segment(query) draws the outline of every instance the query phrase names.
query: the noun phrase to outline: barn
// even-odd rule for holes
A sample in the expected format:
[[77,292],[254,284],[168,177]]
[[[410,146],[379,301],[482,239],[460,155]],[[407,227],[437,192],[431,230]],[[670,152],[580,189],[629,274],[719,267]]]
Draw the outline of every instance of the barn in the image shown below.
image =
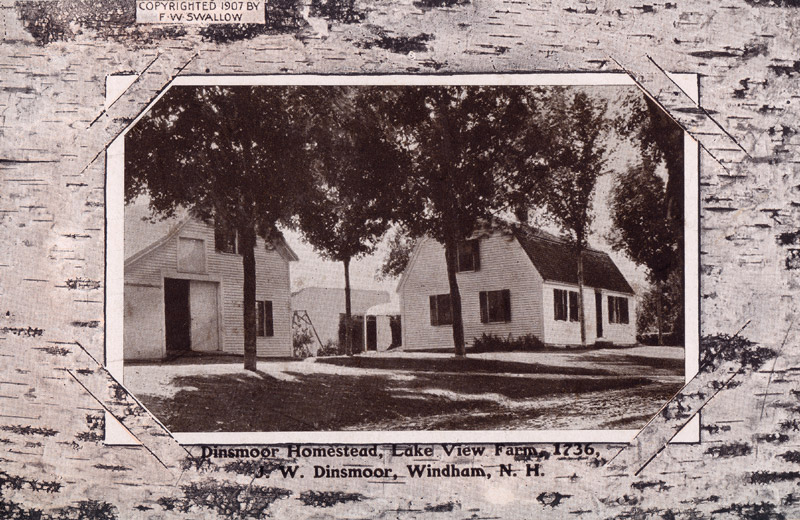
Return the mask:
[[[130,218],[126,207],[126,253],[131,252],[124,262],[124,360],[153,360],[171,358],[190,352],[243,354],[244,344],[243,311],[243,269],[236,233],[227,231],[187,214],[182,218],[175,220],[167,227]],[[257,354],[261,357],[288,357],[292,355],[292,342],[290,292],[290,263],[299,259],[282,238],[269,243],[259,238],[255,249],[256,271]],[[140,244],[131,248],[128,242]]]
[[[578,310],[577,258],[574,247],[558,237],[527,226],[508,227],[481,232],[459,245],[457,277],[461,298],[466,346],[485,333],[507,338],[533,334],[548,346],[575,346],[581,344]],[[398,285],[401,304],[403,350],[413,350],[452,347],[452,319],[444,247],[433,238],[423,238],[416,245]],[[633,345],[636,341],[635,292],[607,253],[594,249],[584,251],[584,310],[587,344]]]

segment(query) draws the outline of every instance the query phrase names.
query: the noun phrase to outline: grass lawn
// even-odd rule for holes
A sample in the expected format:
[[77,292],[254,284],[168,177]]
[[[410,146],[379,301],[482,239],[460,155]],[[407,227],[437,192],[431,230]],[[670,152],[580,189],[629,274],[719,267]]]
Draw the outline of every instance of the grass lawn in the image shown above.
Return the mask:
[[254,431],[423,430],[522,429],[630,429],[642,427],[683,384],[683,349],[649,350],[636,349],[608,349],[572,352],[474,354],[461,361],[448,354],[418,354],[402,353],[365,356],[324,358],[313,361],[260,361],[257,373],[243,371],[241,363],[165,364],[126,365],[124,383],[172,432]]

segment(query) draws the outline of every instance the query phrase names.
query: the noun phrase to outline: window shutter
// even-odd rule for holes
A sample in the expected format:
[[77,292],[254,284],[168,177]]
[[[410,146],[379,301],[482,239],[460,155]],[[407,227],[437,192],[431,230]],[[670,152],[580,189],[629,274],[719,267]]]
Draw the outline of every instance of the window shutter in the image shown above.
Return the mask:
[[621,321],[622,323],[627,324],[629,323],[628,302],[628,298],[620,298]]
[[265,336],[264,310],[264,301],[256,301],[256,320],[257,336]]
[[489,319],[488,312],[488,296],[487,292],[483,291],[479,293],[480,307],[480,315],[481,323],[488,323]]
[[502,290],[502,295],[504,315],[504,320],[507,322],[511,321],[511,310],[510,293],[509,289]]
[[274,336],[273,311],[272,305],[272,301],[265,301],[265,335],[269,337]]
[[429,297],[430,317],[430,321],[431,325],[438,325],[437,313],[437,309],[436,305],[437,301],[437,296],[433,295]]
[[571,290],[568,294],[569,311],[568,309],[569,314],[568,321],[579,321],[579,312],[578,297],[578,293]]
[[554,320],[559,320],[559,311],[560,297],[559,290],[557,289],[553,289],[554,316]]
[[480,240],[475,240],[471,241],[473,261],[474,271],[480,271]]

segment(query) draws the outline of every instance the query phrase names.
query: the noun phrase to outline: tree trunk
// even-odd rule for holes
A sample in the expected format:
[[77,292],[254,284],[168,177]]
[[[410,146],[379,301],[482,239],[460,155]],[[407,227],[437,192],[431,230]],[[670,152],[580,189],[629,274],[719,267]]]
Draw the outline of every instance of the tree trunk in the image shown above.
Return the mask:
[[581,344],[584,348],[586,345],[586,330],[584,310],[583,281],[583,248],[579,248],[578,251],[577,277],[578,281],[578,312],[580,327]]
[[256,371],[256,358],[257,354],[256,345],[256,275],[254,250],[255,246],[255,230],[250,226],[241,228],[239,235],[239,251],[242,255],[243,271],[243,313],[244,335],[244,369]]
[[658,345],[663,347],[663,287],[664,289],[663,282],[657,280],[656,284],[657,296],[657,316],[658,338]]
[[349,271],[350,259],[348,258],[343,261],[344,266],[345,288],[345,351],[348,356],[353,356],[352,326],[351,290],[350,287],[350,275]]
[[456,272],[457,252],[457,241],[448,239],[445,249],[448,279],[450,291],[453,336],[455,349],[455,356],[461,358],[466,357],[461,303],[460,294],[457,282]]

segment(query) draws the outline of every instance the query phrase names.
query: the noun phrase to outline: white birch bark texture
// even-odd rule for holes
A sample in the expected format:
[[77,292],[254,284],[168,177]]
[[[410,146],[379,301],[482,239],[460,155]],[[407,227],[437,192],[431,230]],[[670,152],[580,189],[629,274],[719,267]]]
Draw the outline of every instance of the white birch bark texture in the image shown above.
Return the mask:
[[[135,26],[135,2],[65,0],[17,2],[2,0],[0,64],[0,321],[0,516],[6,518],[194,518],[206,517],[345,518],[796,518],[800,513],[800,371],[797,313],[800,261],[800,7],[795,0],[733,0],[721,2],[564,1],[552,2],[444,0],[298,3],[288,0],[270,2],[267,25],[256,28]],[[562,458],[544,444],[543,476],[533,479],[401,479],[395,484],[372,484],[363,480],[255,477],[247,464],[197,464],[198,449],[185,450],[104,370],[104,224],[105,146],[178,74],[484,73],[537,71],[629,72],[700,144],[701,373],[648,425],[630,446],[598,446],[601,458]],[[142,443],[142,447],[110,447],[103,444],[103,413],[112,413]],[[139,77],[109,108],[103,109],[106,75],[134,72]],[[701,74],[700,109],[663,72],[693,72]],[[665,444],[697,412],[703,417],[700,444]],[[385,454],[386,467],[402,468],[414,461]],[[493,459],[524,471],[526,460]],[[339,464],[342,460],[322,458],[300,464]],[[281,461],[266,460],[267,471]]]

